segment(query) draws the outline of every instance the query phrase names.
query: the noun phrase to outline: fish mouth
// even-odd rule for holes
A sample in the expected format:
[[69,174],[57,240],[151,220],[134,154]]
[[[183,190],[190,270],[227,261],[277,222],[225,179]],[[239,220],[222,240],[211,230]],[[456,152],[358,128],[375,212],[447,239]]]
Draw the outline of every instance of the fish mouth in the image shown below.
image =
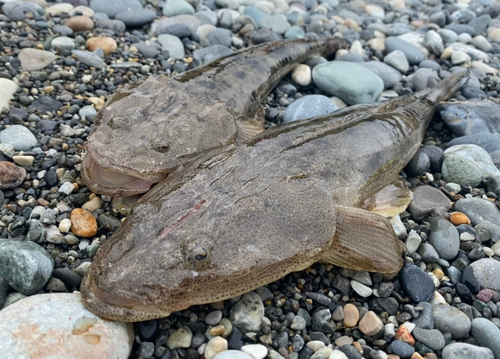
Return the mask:
[[82,177],[87,186],[94,192],[113,197],[119,197],[130,196],[147,192],[153,184],[158,182],[166,176],[157,176],[154,181],[144,179],[138,176],[134,176],[119,170],[103,169],[89,152],[86,156],[82,164]]
[[115,294],[106,291],[99,288],[95,281],[87,275],[81,286],[81,293],[84,304],[88,310],[101,317],[110,320],[125,322],[135,322],[167,317],[171,314],[171,311],[165,311],[153,306],[146,305],[137,299],[122,298]]

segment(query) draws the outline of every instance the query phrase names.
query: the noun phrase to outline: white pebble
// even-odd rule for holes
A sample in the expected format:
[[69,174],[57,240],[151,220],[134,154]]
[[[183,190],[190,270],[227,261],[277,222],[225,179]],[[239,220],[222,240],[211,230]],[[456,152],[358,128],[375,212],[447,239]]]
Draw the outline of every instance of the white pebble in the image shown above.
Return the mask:
[[348,357],[341,351],[337,349],[334,349],[331,354],[330,353],[329,359],[348,359]]
[[59,192],[63,193],[67,195],[71,194],[75,189],[75,188],[73,184],[69,182],[64,182],[60,187],[58,191]]
[[351,53],[361,55],[359,56],[364,57],[365,53],[365,52],[360,42],[361,41],[355,40],[352,45],[349,51]]
[[28,167],[32,166],[32,165],[34,161],[34,157],[32,156],[27,156],[21,155],[23,156],[13,156],[12,158],[17,164],[21,166]]
[[241,346],[241,351],[250,355],[252,358],[257,359],[264,359],[266,356],[268,352],[267,348],[263,345],[259,344],[253,344],[249,345],[246,345],[242,347]]
[[92,75],[90,75],[86,74],[88,75],[83,75],[82,77],[82,81],[83,83],[87,83],[91,82],[92,78]]
[[322,341],[314,340],[309,342],[306,345],[307,347],[315,352],[320,349],[324,347],[325,347],[325,345]]
[[470,56],[464,52],[460,51],[455,51],[451,56],[451,61],[453,65],[459,65],[470,62],[471,60]]
[[218,354],[228,349],[228,344],[227,340],[219,336],[213,338],[208,342],[206,347],[205,348],[205,352],[204,354],[206,359],[212,359]]
[[491,249],[494,253],[495,255],[500,256],[500,241],[496,243],[491,247]]
[[102,202],[100,198],[98,197],[94,197],[94,198],[87,202],[82,205],[81,208],[88,211],[92,213],[93,212],[101,208],[102,206]]
[[492,249],[488,247],[483,247],[483,250],[486,256],[491,257],[496,254],[492,251]]
[[69,233],[71,227],[71,223],[70,219],[66,218],[60,222],[60,223],[58,228],[60,233]]
[[300,64],[294,69],[291,76],[293,81],[299,85],[302,86],[307,86],[311,84],[312,75],[311,74],[311,69],[309,66],[304,64]]

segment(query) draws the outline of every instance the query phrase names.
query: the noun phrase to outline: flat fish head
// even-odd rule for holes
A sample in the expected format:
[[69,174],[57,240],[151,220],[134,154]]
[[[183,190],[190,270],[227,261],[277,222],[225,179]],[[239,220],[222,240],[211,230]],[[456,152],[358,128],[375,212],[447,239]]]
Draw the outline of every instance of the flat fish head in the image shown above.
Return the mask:
[[204,151],[230,143],[236,136],[237,129],[232,116],[223,103],[207,103],[195,98],[183,89],[182,85],[164,76],[156,76],[119,90],[102,109],[96,119],[95,127],[89,136],[86,146],[88,152],[82,167],[82,176],[89,188],[95,192],[116,197],[146,192],[152,184],[159,182],[180,165],[187,163]]
[[[213,168],[196,176],[180,187],[168,179],[155,187],[142,198],[132,214],[110,240],[101,246],[81,287],[85,305],[92,311],[105,318],[123,321],[139,321],[167,316],[171,313],[196,305],[224,300],[247,292],[278,279],[292,271],[302,270],[318,260],[323,250],[332,240],[335,229],[335,208],[331,195],[326,194],[316,186],[297,179],[290,185],[286,177],[269,183],[248,183],[254,190],[241,192],[241,177],[226,173],[224,178]],[[214,182],[219,177],[221,182]]]

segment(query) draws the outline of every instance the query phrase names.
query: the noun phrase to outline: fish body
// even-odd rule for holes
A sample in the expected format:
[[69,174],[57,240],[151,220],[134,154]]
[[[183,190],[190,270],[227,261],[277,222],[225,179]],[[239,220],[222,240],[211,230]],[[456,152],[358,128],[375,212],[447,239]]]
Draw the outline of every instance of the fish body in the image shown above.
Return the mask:
[[125,196],[146,192],[152,184],[158,182],[179,166],[187,164],[201,153],[246,139],[264,130],[264,113],[261,103],[280,80],[294,67],[313,55],[327,55],[346,45],[343,41],[335,38],[321,39],[305,39],[275,42],[251,47],[221,58],[172,78],[162,75],[148,77],[123,87],[107,102],[96,117],[94,128],[88,137],[87,147],[88,153],[82,165],[82,179],[92,191],[116,197]]
[[85,303],[90,310],[105,318],[124,321],[137,321],[161,317],[193,305],[218,301],[239,295],[276,280],[291,272],[302,270],[319,260],[351,268],[396,274],[403,262],[401,245],[387,219],[361,208],[364,201],[392,183],[420,146],[427,126],[439,101],[446,99],[463,84],[466,74],[458,74],[443,81],[434,88],[379,104],[353,106],[337,113],[296,122],[265,132],[241,145],[210,153],[197,159],[185,168],[180,168],[141,198],[133,212],[119,229],[99,250],[81,288]]

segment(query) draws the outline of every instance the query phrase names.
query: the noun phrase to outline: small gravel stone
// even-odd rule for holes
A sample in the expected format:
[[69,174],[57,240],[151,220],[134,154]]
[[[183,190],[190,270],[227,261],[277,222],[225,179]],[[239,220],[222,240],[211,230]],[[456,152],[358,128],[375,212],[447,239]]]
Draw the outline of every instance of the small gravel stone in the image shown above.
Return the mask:
[[166,344],[169,349],[174,350],[172,349],[183,348],[189,348],[190,346],[193,335],[190,329],[186,327],[181,327],[170,335],[168,339]]
[[73,50],[72,53],[81,63],[91,67],[99,68],[100,69],[105,67],[106,65],[100,57],[95,53],[87,51],[79,50]]
[[213,359],[253,359],[253,357],[239,350],[226,350],[216,355]]
[[352,327],[356,326],[359,320],[359,312],[357,307],[350,303],[349,303],[344,306],[344,315],[343,320],[344,326],[348,327]]
[[228,349],[228,344],[227,340],[219,336],[217,336],[211,339],[210,339],[205,348],[205,352],[204,354],[206,359],[212,359],[218,354]]
[[268,349],[263,345],[259,344],[249,344],[251,345],[246,345],[241,348],[241,351],[249,355],[254,359],[264,359],[268,353]]
[[431,213],[434,208],[441,208],[446,211],[451,208],[451,202],[442,192],[431,186],[426,185],[416,187],[413,191],[413,199],[408,207],[408,210],[411,214],[414,219],[419,221],[423,219]]

